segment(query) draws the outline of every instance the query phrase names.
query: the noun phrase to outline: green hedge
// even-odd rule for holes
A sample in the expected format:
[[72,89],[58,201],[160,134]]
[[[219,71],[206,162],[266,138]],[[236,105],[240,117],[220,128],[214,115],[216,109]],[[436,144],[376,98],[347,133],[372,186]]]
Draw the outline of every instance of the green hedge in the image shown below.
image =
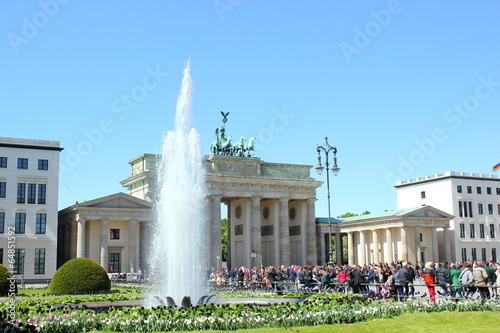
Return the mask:
[[92,259],[86,258],[77,258],[68,261],[59,268],[54,275],[49,286],[49,292],[59,294],[69,294],[89,292],[90,293],[104,291],[109,291],[111,288],[111,282],[104,268]]
[[[13,275],[11,273],[4,265],[0,264],[0,296],[4,296],[8,295],[12,292],[11,287],[11,281],[13,281],[8,279]],[[15,287],[14,292],[17,293],[17,285],[15,281],[14,280],[14,285]]]

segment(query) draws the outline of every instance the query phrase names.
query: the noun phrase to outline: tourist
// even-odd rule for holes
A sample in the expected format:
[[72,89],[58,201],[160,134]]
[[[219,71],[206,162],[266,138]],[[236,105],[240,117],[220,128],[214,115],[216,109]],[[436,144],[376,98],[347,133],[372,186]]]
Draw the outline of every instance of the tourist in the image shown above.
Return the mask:
[[452,286],[450,286],[450,290],[452,297],[457,297],[457,291],[460,291],[459,285],[460,285],[459,277],[461,272],[460,271],[457,267],[457,264],[453,263],[450,266],[450,276],[452,284]]
[[480,259],[476,264],[473,270],[474,284],[474,285],[477,289],[480,295],[481,300],[483,300],[483,301],[487,298],[489,298],[489,291],[487,286],[488,278],[488,274],[486,270],[485,270],[483,266],[483,263]]
[[450,273],[450,271],[448,267],[448,263],[447,261],[443,261],[436,270],[436,277],[437,285],[439,285],[441,290],[439,292],[441,295],[449,297],[450,295],[448,288],[451,284],[452,283]]
[[422,273],[425,285],[426,284],[430,299],[430,301],[435,302],[435,273],[433,269],[433,263],[431,262],[427,262],[424,267],[424,269]]

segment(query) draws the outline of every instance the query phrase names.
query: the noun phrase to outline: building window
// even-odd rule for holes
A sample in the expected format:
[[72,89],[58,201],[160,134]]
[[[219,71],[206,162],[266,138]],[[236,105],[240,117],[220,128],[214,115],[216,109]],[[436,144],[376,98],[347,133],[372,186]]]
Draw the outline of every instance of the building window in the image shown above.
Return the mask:
[[481,223],[479,226],[480,226],[480,238],[485,238],[485,225]]
[[493,204],[488,204],[488,214],[492,215],[494,214],[493,209]]
[[498,204],[497,207],[498,215],[500,215],[500,204]]
[[496,188],[496,194],[499,195],[500,195],[500,188]]
[[490,238],[496,238],[495,226],[494,224],[490,224],[489,226],[490,230]]
[[18,158],[17,168],[20,169],[28,169],[28,159],[26,158]]
[[466,224],[462,223],[460,225],[460,238],[464,238],[466,237],[465,234],[465,225]]
[[0,212],[0,233],[4,233],[5,219],[5,212]]
[[34,261],[35,259],[34,268],[34,274],[45,274],[45,249],[41,248],[43,249],[35,249],[35,256]]
[[24,204],[26,200],[26,184],[24,183],[18,183],[17,196],[17,203],[21,203]]
[[112,273],[116,273],[120,272],[120,254],[118,253],[109,253],[109,272]]
[[459,216],[462,217],[473,217],[472,205],[472,201],[459,201]]
[[487,189],[487,194],[490,195],[492,194],[492,188],[490,187],[485,188]]
[[472,186],[467,186],[467,193],[471,194],[472,192]]
[[467,262],[467,252],[466,248],[461,248],[461,251],[462,263]]
[[0,168],[7,168],[7,157],[0,157]]
[[473,201],[469,201],[468,203],[469,209],[469,217],[473,217],[472,202]]
[[3,264],[3,248],[0,248],[0,264]]
[[472,254],[472,259],[473,261],[477,261],[477,253],[476,248],[472,248],[471,252]]
[[464,217],[463,210],[463,206],[462,201],[458,201],[459,207],[459,217]]
[[482,188],[481,187],[477,187],[477,194],[482,194]]
[[496,248],[492,248],[491,251],[492,256],[492,260],[493,262],[497,262],[497,257]]
[[6,196],[6,182],[0,182],[0,198],[5,198]]
[[421,233],[419,233],[420,242],[423,242],[423,234]]
[[481,248],[481,257],[484,262],[487,260],[486,257],[486,248]]
[[483,205],[482,203],[478,203],[478,214],[483,214]]
[[118,229],[110,229],[110,239],[112,239],[116,240],[120,239],[120,230]]
[[421,199],[425,199],[426,198],[426,194],[425,191],[421,191]]
[[48,160],[40,159],[38,161],[38,170],[48,170]]
[[36,216],[36,224],[35,233],[38,234],[45,234],[46,232],[46,218],[47,214],[43,213],[37,213]]
[[39,184],[38,187],[38,204],[46,204],[46,184]]
[[457,193],[462,193],[462,185],[457,185]]
[[474,224],[470,224],[470,238],[475,238],[475,226]]
[[13,269],[12,268],[13,274],[24,274],[24,258],[25,250],[23,249],[16,249],[14,254],[14,258]]
[[35,204],[36,202],[35,197],[36,199],[36,184],[30,183],[28,184],[27,199],[27,203],[30,204]]
[[26,217],[26,213],[16,213],[15,218],[15,233],[18,234],[24,234],[25,232]]

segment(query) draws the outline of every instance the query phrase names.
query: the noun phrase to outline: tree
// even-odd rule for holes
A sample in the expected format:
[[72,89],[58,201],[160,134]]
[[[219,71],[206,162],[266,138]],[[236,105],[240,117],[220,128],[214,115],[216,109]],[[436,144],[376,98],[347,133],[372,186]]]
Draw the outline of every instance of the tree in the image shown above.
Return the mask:
[[222,249],[222,261],[226,261],[227,263],[228,251],[228,221],[225,217],[224,219],[221,219],[221,229]]

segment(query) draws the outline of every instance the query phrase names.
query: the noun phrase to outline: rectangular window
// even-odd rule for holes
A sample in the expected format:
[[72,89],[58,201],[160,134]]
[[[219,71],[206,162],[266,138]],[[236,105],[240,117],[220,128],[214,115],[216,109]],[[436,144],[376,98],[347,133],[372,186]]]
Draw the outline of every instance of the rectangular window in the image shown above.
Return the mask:
[[15,233],[18,234],[24,234],[25,232],[26,217],[26,213],[16,213],[15,218]]
[[490,195],[492,194],[492,188],[490,187],[485,188],[487,189],[487,194]]
[[462,193],[462,185],[457,185],[457,193]]
[[118,229],[110,229],[110,239],[114,239],[116,240],[120,239],[120,230]]
[[472,202],[473,201],[469,201],[468,203],[469,207],[469,217],[473,217]]
[[23,249],[16,249],[14,255],[14,259],[13,268],[12,270],[14,274],[24,274],[24,260],[25,250]]
[[482,203],[478,203],[478,214],[483,214],[483,205]]
[[26,158],[18,158],[17,168],[20,169],[28,169],[28,159]]
[[48,160],[43,159],[39,159],[38,162],[38,170],[48,170]]
[[500,188],[496,188],[496,194],[499,195],[500,195]]
[[0,198],[5,198],[6,196],[6,182],[0,182]]
[[17,203],[20,203],[24,204],[26,200],[26,184],[24,183],[18,183],[17,196]]
[[497,262],[497,255],[496,248],[492,248],[491,251],[492,256],[492,260],[493,262]]
[[477,261],[477,253],[476,248],[472,248],[471,252],[472,254],[472,259],[473,261]]
[[419,235],[420,238],[420,242],[423,242],[423,235],[421,232]]
[[0,248],[0,264],[3,264],[3,248]]
[[472,193],[472,186],[467,186],[467,193],[470,193],[468,194]]
[[477,187],[477,194],[482,194],[482,188],[481,187]]
[[488,214],[492,215],[494,214],[493,209],[493,204],[488,204]]
[[115,273],[120,272],[120,254],[118,253],[109,253],[109,272],[111,273]]
[[425,199],[426,198],[426,194],[425,191],[421,191],[421,199]]
[[468,206],[467,202],[464,202],[464,216],[467,217],[469,216],[468,210]]
[[46,204],[46,184],[39,184],[38,187],[38,204]]
[[490,230],[490,238],[496,238],[495,226],[494,224],[490,224],[489,226]]
[[5,212],[0,212],[0,233],[4,233],[5,229],[4,230],[5,224]]
[[498,204],[497,207],[498,215],[500,215],[500,204]]
[[467,262],[467,252],[466,248],[461,248],[461,255],[463,264],[465,262]]
[[36,199],[36,184],[30,183],[28,184],[27,199],[27,203],[30,204],[35,204],[36,202],[35,197]]
[[475,226],[474,224],[470,224],[470,238],[475,238]]
[[460,225],[460,238],[464,238],[466,237],[465,234],[465,225],[466,224],[462,223]]
[[480,226],[480,238],[485,238],[485,225],[481,223],[479,226]]
[[38,234],[45,234],[46,232],[46,213],[37,213],[36,216],[36,224],[35,233]]
[[45,274],[45,249],[43,248],[35,249],[34,268],[34,274]]
[[481,257],[484,262],[487,260],[486,257],[486,248],[481,248]]
[[460,201],[458,202],[459,206],[459,217],[464,217],[463,210],[463,206],[462,201]]
[[0,168],[7,168],[7,157],[0,157]]

